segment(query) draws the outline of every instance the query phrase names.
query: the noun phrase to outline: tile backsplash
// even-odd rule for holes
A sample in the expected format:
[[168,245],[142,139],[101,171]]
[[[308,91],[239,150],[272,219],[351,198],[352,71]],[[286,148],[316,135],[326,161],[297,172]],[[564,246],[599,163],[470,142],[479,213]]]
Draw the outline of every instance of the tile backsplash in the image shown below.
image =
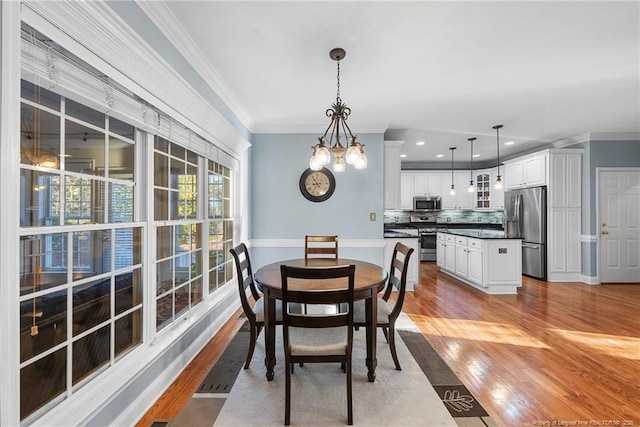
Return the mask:
[[473,223],[496,224],[503,224],[504,215],[504,211],[489,211],[485,212],[481,211],[472,211],[450,210],[442,210],[437,215],[437,223]]
[[[461,223],[468,224],[472,223],[485,224],[503,224],[504,216],[504,211],[500,210],[492,211],[451,210],[441,210],[443,211],[429,213],[425,215],[433,218],[438,223],[456,224]],[[420,216],[426,216],[422,213],[414,213],[409,211],[395,210],[386,210],[384,213],[384,223],[404,223],[409,222],[412,215]]]

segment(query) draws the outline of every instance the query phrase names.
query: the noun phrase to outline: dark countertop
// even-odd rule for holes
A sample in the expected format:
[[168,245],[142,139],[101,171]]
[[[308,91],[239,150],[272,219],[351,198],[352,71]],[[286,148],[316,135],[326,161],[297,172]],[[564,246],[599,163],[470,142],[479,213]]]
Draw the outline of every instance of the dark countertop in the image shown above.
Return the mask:
[[442,233],[480,239],[502,239],[519,240],[523,239],[519,237],[511,237],[497,234],[493,233],[488,233],[481,231],[459,230],[449,230],[447,231],[443,231]]
[[418,236],[400,232],[393,232],[385,231],[384,234],[384,238],[414,238],[418,239],[420,238],[419,234]]

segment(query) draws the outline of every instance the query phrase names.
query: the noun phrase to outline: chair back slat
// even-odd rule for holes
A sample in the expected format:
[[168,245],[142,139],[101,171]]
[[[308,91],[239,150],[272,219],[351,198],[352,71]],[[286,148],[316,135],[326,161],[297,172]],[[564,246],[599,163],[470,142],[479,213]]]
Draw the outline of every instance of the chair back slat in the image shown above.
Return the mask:
[[307,235],[305,238],[305,259],[308,259],[312,255],[333,255],[328,258],[338,259],[338,235],[328,236],[319,236]]
[[233,256],[236,269],[237,280],[240,299],[243,310],[248,317],[255,316],[248,299],[246,289],[249,288],[252,296],[256,301],[261,297],[257,290],[254,282],[249,253],[245,244],[242,243],[231,249],[230,252]]
[[414,250],[399,242],[394,247],[389,275],[388,283],[382,298],[386,301],[388,301],[392,291],[396,289],[398,293],[395,303],[389,316],[390,318],[394,318],[398,316],[402,308],[406,290],[406,280],[408,271],[409,261]]

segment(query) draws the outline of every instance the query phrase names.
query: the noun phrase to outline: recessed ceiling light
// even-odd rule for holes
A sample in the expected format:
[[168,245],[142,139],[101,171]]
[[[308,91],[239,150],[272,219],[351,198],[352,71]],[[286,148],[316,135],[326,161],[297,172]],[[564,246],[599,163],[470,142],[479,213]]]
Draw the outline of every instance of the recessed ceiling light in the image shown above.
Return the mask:
[[417,144],[416,145],[420,146],[425,144],[425,142],[423,141],[419,141],[415,143]]
[[479,157],[481,156],[478,154],[474,154],[473,156],[474,158]]
[[405,158],[408,156],[405,154],[401,154],[400,156],[401,158]]
[[439,154],[435,156],[438,158],[441,158],[445,156],[443,154]]
[[509,142],[505,142],[504,145],[513,145],[516,143],[513,141],[507,141]]

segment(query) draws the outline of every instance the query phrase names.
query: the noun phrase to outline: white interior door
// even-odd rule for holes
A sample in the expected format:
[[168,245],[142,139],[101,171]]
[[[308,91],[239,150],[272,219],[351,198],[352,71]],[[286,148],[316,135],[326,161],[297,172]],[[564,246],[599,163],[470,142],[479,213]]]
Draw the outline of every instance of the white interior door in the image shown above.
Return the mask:
[[600,170],[598,174],[598,196],[600,228],[600,282],[631,282],[636,283],[640,282],[640,170]]

